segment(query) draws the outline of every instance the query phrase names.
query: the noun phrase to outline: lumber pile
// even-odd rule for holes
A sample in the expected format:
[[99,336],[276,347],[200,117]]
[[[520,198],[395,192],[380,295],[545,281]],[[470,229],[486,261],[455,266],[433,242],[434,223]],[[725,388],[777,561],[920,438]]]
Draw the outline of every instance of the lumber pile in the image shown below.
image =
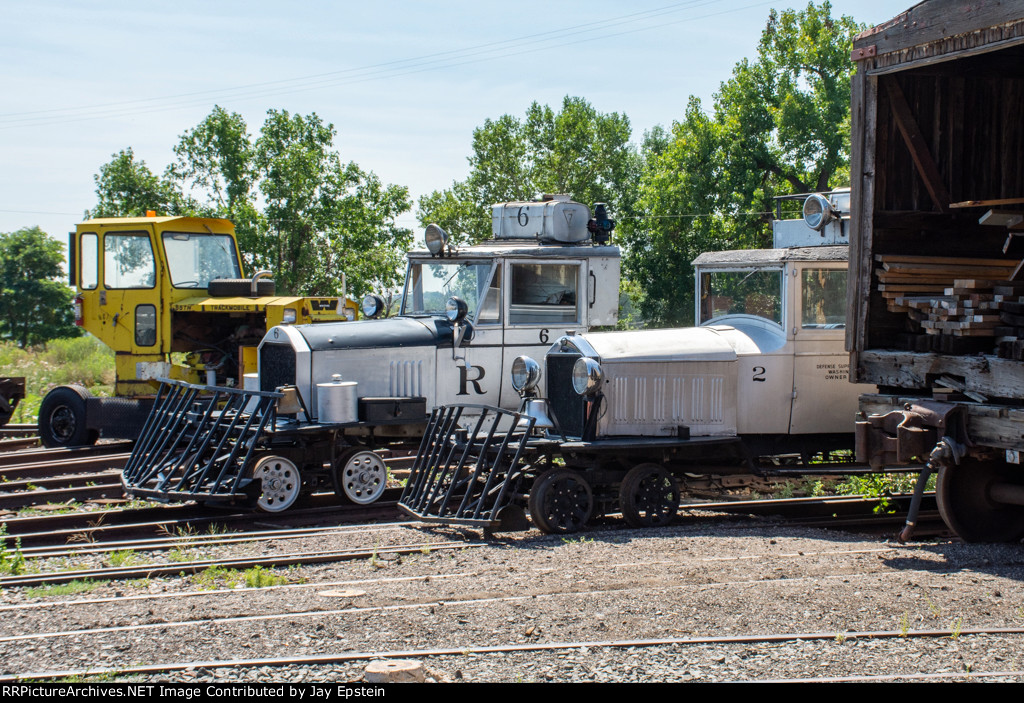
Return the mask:
[[898,347],[912,351],[932,351],[949,354],[993,353],[1020,354],[1009,358],[1024,359],[1024,282],[1008,281],[1017,264],[1008,260],[921,256],[879,255],[875,259],[881,264],[876,270],[879,290],[889,311],[907,314],[909,331],[898,336]]

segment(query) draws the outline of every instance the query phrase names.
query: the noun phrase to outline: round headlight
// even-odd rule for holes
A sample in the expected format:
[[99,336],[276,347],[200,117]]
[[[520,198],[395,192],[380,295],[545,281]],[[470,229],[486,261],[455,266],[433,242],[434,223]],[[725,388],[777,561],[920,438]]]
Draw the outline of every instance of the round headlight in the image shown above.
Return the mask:
[[812,194],[805,201],[803,207],[803,218],[806,225],[816,231],[820,231],[830,221],[834,219],[835,213],[828,199],[821,195],[817,194]]
[[541,375],[541,370],[539,364],[534,360],[528,356],[523,355],[516,358],[513,362],[511,372],[512,386],[517,393],[521,393],[535,389],[539,383]]
[[441,227],[436,224],[432,223],[426,227],[424,237],[426,246],[429,252],[435,256],[442,252],[448,241],[448,235]]
[[575,363],[573,367],[572,378],[573,388],[578,395],[593,395],[599,390],[603,377],[603,372],[598,362],[593,359],[586,357],[581,357]]
[[457,297],[452,297],[447,300],[445,310],[445,315],[450,322],[460,322],[468,315],[468,307],[465,301]]
[[373,319],[379,316],[384,311],[384,301],[379,295],[371,294],[363,298],[361,306],[363,316],[367,318]]

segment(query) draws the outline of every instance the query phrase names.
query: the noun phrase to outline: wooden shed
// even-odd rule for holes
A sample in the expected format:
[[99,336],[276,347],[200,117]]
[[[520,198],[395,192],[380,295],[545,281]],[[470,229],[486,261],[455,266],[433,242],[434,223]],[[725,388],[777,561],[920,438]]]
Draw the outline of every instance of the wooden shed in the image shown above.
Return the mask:
[[[1024,534],[1024,184],[1024,2],[1001,0],[927,0],[855,38],[853,56],[858,65],[852,86],[851,239],[847,337],[852,381],[878,385],[878,393],[860,395],[856,435],[858,458],[878,467],[926,461],[923,477],[938,469],[936,492],[940,513],[951,530],[968,541],[1020,541]],[[926,482],[919,481],[904,536],[911,534]]]
[[[859,382],[947,395],[963,389],[985,398],[1024,398],[1024,278],[1020,265],[1024,252],[1024,26],[1024,3],[992,0],[925,0],[889,21],[857,36],[852,55],[857,64],[852,90],[852,212],[850,309],[853,313],[846,332],[853,379]],[[944,375],[949,386],[936,385]]]

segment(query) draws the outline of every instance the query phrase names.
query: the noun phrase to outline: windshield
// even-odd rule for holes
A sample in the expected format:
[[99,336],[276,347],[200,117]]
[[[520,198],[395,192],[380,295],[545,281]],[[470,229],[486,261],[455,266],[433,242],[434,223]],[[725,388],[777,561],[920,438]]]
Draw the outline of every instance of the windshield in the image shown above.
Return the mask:
[[781,302],[782,270],[724,271],[701,273],[701,324],[726,315],[742,314],[761,317],[781,325],[782,321]]
[[468,318],[474,319],[481,299],[487,290],[491,275],[492,261],[469,261],[433,260],[429,262],[411,262],[408,271],[402,305],[402,315],[427,315],[444,314],[446,300],[455,295],[465,301],[468,307]]
[[212,279],[241,279],[240,267],[236,256],[233,237],[223,234],[165,232],[162,237],[173,287],[183,288],[207,288]]

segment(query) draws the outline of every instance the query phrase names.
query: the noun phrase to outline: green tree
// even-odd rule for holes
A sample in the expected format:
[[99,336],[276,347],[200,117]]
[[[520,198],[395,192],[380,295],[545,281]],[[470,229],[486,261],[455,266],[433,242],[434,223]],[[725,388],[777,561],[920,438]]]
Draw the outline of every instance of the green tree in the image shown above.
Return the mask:
[[631,130],[628,118],[618,113],[601,114],[582,98],[566,96],[560,112],[534,102],[528,109],[524,121],[510,115],[485,120],[484,126],[474,129],[469,177],[442,191],[436,191],[420,199],[417,215],[422,225],[436,221],[458,240],[478,241],[491,236],[491,217],[489,206],[493,203],[527,199],[538,193],[563,193],[584,204],[606,202],[614,215],[623,215],[632,205],[639,168],[638,155],[630,142]]
[[14,341],[22,347],[44,343],[54,338],[79,336],[80,330],[74,324],[72,306],[73,291],[63,282],[62,265],[64,261],[61,245],[36,226],[0,235],[0,336]]
[[[383,184],[374,173],[363,171],[356,163],[343,163],[334,146],[335,128],[314,114],[305,117],[271,109],[256,139],[251,136],[243,117],[217,106],[200,124],[182,134],[175,149],[176,158],[161,178],[152,174],[143,162],[135,163],[131,149],[122,152],[97,175],[98,211],[110,216],[141,214],[147,208],[169,213],[222,217],[233,220],[247,268],[273,270],[279,291],[299,294],[328,295],[341,293],[342,281],[346,281],[347,293],[354,296],[393,288],[398,282],[404,254],[411,244],[411,231],[396,226],[396,218],[411,207],[406,187]],[[155,203],[161,193],[166,195],[161,204],[133,207],[136,202]]]
[[691,98],[683,120],[674,123],[669,135],[662,134],[646,143],[635,219],[624,222],[618,231],[627,248],[624,265],[628,278],[643,282],[636,305],[650,325],[692,324],[694,309],[691,260],[704,251],[728,248],[771,247],[772,196],[824,190],[849,183],[850,122],[849,115],[852,37],[862,28],[849,17],[833,19],[828,1],[818,6],[810,3],[804,11],[771,12],[760,42],[756,61],[742,60],[716,94],[712,114],[705,113],[698,99]]
[[133,150],[128,148],[115,154],[110,162],[100,167],[100,171],[94,178],[96,185],[97,205],[86,213],[87,218],[143,216],[147,210],[154,210],[161,214],[189,214],[192,207],[173,181],[153,174],[144,161],[136,161]]
[[365,172],[354,162],[343,164],[337,152],[333,150],[334,127],[313,114],[308,117],[271,110],[255,143],[253,165],[260,192],[266,202],[262,213],[266,224],[256,234],[253,251],[258,263],[269,265],[290,292],[318,295],[339,292],[343,273],[351,293],[359,294],[393,287],[399,281],[402,256],[411,244],[411,232],[395,225],[396,217],[411,207],[406,187],[382,184],[373,172]]

